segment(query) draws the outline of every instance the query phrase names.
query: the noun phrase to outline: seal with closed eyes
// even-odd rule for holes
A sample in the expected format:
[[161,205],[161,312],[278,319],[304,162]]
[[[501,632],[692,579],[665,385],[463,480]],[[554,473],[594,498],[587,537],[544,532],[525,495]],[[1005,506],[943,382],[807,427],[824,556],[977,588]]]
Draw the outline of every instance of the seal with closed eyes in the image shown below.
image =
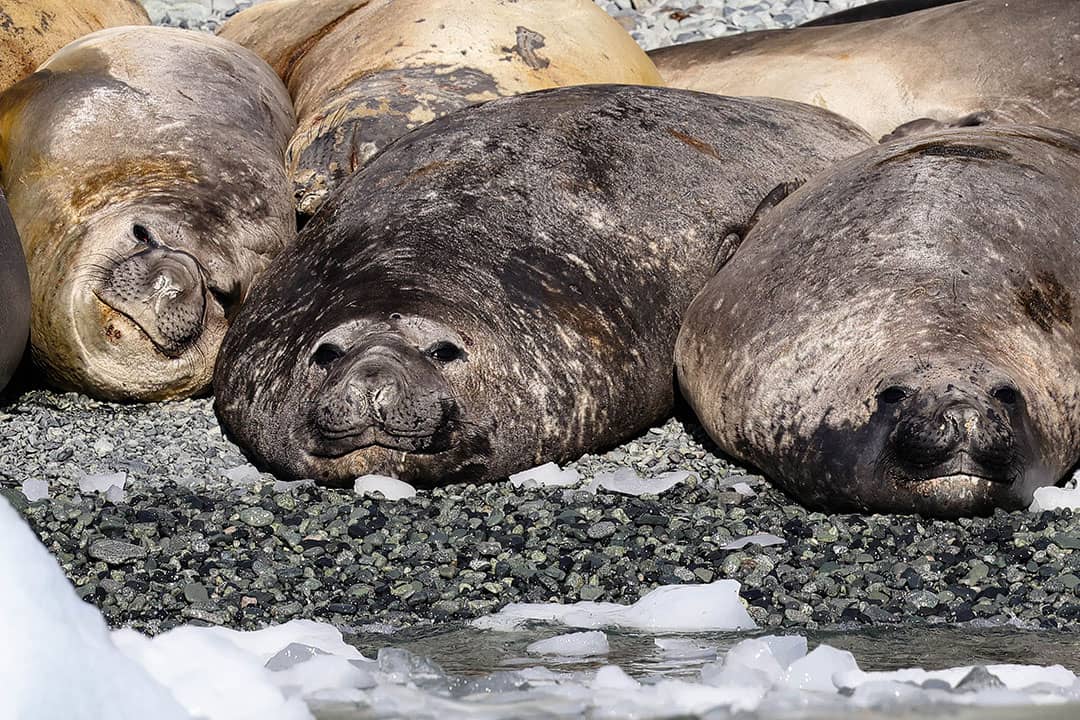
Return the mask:
[[1080,347],[1075,289],[1080,286],[1080,138],[1059,130],[1004,125],[991,128],[945,130],[880,146],[840,162],[786,198],[754,227],[734,258],[708,283],[687,311],[675,354],[679,383],[705,428],[723,450],[760,468],[769,478],[809,506],[830,511],[905,512],[936,516],[970,515],[1027,506],[1036,487],[1057,483],[1080,458]]
[[682,314],[694,294],[735,249],[763,199],[786,180],[809,176],[838,159],[869,146],[870,138],[847,121],[820,109],[780,100],[727,98],[662,88],[604,85],[556,89],[493,101],[443,117],[399,139],[339,188],[262,278],[226,335],[215,376],[216,409],[225,428],[256,463],[280,475],[345,485],[366,472],[393,475],[418,485],[493,480],[546,461],[562,461],[620,442],[671,412],[674,396],[672,350]]
[[287,92],[265,62],[242,47],[207,34],[161,27],[127,27],[98,31],[63,48],[38,71],[0,95],[0,175],[24,248],[31,278],[31,344],[34,357],[54,385],[108,399],[155,400],[187,396],[208,389],[218,347],[229,318],[269,259],[295,237],[295,216],[283,160],[284,150],[295,124]]

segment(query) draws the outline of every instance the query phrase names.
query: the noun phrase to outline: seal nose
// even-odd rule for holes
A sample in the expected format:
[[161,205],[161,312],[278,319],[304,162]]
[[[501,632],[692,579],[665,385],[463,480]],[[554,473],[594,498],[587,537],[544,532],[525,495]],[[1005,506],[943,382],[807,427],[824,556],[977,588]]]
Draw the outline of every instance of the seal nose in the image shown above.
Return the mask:
[[197,262],[188,253],[155,247],[130,256],[120,262],[113,268],[99,294],[102,300],[134,321],[163,353],[176,357],[197,340],[202,331],[205,312],[205,287],[202,273]]

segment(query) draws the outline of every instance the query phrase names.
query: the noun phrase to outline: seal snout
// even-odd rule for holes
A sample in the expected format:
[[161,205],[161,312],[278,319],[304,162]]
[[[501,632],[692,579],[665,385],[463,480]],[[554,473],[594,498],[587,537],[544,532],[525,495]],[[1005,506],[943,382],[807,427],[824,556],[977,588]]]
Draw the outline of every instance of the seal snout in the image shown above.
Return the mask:
[[1020,392],[1010,384],[1002,384],[989,393],[950,384],[942,388],[928,388],[917,391],[905,390],[902,396],[891,388],[879,395],[881,405],[894,405],[899,416],[888,442],[887,451],[896,467],[908,481],[922,481],[957,476],[982,479],[997,483],[1012,484],[1023,475],[1023,453],[1018,446],[1017,429],[1027,421]]
[[206,308],[206,287],[201,269],[197,261],[188,253],[157,246],[131,255],[117,262],[107,274],[97,293],[100,300],[133,321],[149,338],[161,352],[171,357],[177,357],[196,342],[203,331]]
[[332,343],[321,343],[312,355],[312,363],[326,372],[326,377],[313,398],[309,418],[313,433],[312,454],[331,457],[338,457],[372,446],[417,453],[441,452],[449,447],[459,411],[448,384],[437,365],[441,362],[391,334],[348,350]]

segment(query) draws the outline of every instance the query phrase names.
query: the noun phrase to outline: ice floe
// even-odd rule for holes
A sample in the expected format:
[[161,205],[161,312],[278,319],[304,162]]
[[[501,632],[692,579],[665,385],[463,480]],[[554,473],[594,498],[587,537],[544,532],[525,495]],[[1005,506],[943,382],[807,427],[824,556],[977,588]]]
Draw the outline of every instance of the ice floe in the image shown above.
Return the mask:
[[376,475],[366,475],[355,479],[353,491],[358,495],[373,495],[379,492],[385,499],[395,501],[416,496],[416,489],[407,483],[393,478]]

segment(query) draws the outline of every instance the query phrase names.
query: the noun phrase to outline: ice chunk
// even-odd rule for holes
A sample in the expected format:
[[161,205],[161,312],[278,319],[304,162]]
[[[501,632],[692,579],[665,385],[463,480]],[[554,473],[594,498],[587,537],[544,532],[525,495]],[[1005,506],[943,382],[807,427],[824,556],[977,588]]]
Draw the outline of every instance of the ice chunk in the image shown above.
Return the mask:
[[1029,510],[1033,512],[1040,512],[1045,510],[1064,509],[1080,510],[1080,488],[1068,489],[1049,486],[1035,489]]
[[355,689],[370,689],[378,684],[376,678],[368,668],[358,666],[353,662],[337,656],[321,654],[284,670],[273,673],[275,683],[289,695],[298,694],[305,697],[332,690]]
[[573,469],[564,470],[552,461],[544,464],[509,476],[509,482],[516,488],[530,489],[538,487],[567,487],[579,484],[581,479],[579,473]]
[[377,492],[382,494],[385,499],[393,501],[414,497],[417,493],[414,487],[402,481],[388,477],[376,475],[366,475],[354,480],[354,492],[358,495],[372,495]]
[[33,502],[38,500],[51,498],[48,480],[31,479],[27,479],[22,482],[21,489],[23,494],[29,502]]
[[108,501],[113,503],[118,504],[124,501],[126,497],[126,493],[124,489],[115,485],[108,487],[105,493],[105,496]]
[[755,496],[756,493],[750,485],[744,482],[740,482],[732,485],[732,489],[738,494],[750,497]]
[[0,594],[0,675],[3,679],[2,716],[16,718],[63,718],[67,720],[142,720],[146,718],[181,720],[189,717],[169,691],[117,649],[98,610],[79,599],[53,557],[5,499],[0,499],[0,572],[4,579],[4,590]]
[[294,666],[320,655],[326,655],[327,653],[315,647],[293,642],[280,651],[267,661],[265,667],[272,671],[282,671],[290,669]]
[[640,683],[625,673],[622,669],[617,666],[611,665],[606,665],[597,670],[591,685],[592,689],[619,690],[635,690],[640,689],[641,685]]
[[105,493],[112,487],[123,489],[126,483],[127,477],[126,473],[122,472],[108,474],[89,474],[81,476],[78,481],[79,490],[84,493],[98,492]]
[[760,533],[736,539],[721,546],[720,550],[733,550],[742,548],[750,544],[755,544],[761,546],[766,546],[777,545],[786,543],[786,540],[775,535],[766,533]]
[[240,650],[252,656],[261,667],[265,666],[276,656],[291,645],[302,645],[326,653],[350,659],[364,660],[364,656],[354,647],[345,643],[340,630],[328,624],[305,619],[295,619],[283,624],[269,627],[255,631],[239,631],[221,627],[213,627],[205,628],[205,632],[228,642]]
[[245,464],[225,470],[222,474],[224,478],[234,485],[245,486],[254,484],[261,479],[261,472],[251,464]]
[[838,688],[833,680],[834,676],[859,669],[854,657],[850,652],[841,650],[822,644],[808,654],[790,663],[785,674],[786,685],[798,690],[826,692],[836,692]]
[[614,471],[597,473],[592,481],[585,486],[585,490],[595,493],[601,488],[622,494],[638,496],[646,494],[660,494],[691,477],[692,473],[685,471],[675,471],[667,472],[651,478],[643,479],[630,467],[621,467]]
[[526,651],[533,654],[554,655],[569,657],[576,657],[607,654],[610,650],[606,634],[601,631],[589,631],[560,635],[533,643],[527,646]]
[[607,627],[621,627],[662,632],[753,629],[757,627],[748,614],[739,597],[740,582],[732,580],[722,580],[703,585],[672,585],[658,587],[630,606],[584,601],[566,605],[555,603],[511,603],[495,614],[472,621],[475,626],[486,629],[507,630],[518,628],[530,620],[553,622],[584,629]]

